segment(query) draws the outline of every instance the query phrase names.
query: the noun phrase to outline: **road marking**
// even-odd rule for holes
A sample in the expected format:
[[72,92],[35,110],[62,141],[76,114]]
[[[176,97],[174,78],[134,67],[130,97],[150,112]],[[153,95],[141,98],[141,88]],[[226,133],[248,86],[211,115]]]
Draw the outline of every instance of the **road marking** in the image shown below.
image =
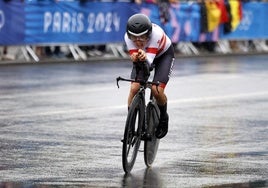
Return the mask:
[[[25,114],[18,114],[2,115],[0,118],[1,119],[19,118],[27,117],[40,116],[49,116],[67,114],[79,114],[83,113],[96,114],[97,112],[110,111],[122,109],[127,109],[126,103],[122,105],[115,105],[96,107],[86,107],[82,109],[75,109],[61,110],[57,110],[42,112],[32,112]],[[217,96],[205,97],[189,98],[174,100],[169,100],[169,104],[173,105],[176,104],[188,104],[200,102],[216,101],[221,100],[239,99],[243,99],[261,97],[268,97],[268,91],[263,91],[265,92],[246,93],[229,95]]]
[[238,99],[242,99],[258,97],[267,96],[268,98],[268,91],[263,91],[263,92],[245,93],[237,94],[227,95],[217,96],[203,97],[189,98],[174,100],[169,100],[169,104],[189,103],[198,102],[203,102],[212,101],[223,100]]
[[77,90],[74,89],[76,88],[69,89],[71,90],[65,90],[67,89],[61,90],[60,88],[54,89],[56,90],[46,91],[48,90],[34,92],[34,91],[29,92],[31,93],[20,93],[16,92],[7,94],[5,95],[1,94],[0,97],[0,99],[10,99],[26,97],[35,97],[48,96],[52,96],[57,95],[57,96],[73,94],[84,94],[88,93],[101,92],[110,90],[114,90],[116,87],[117,86],[112,87],[106,86],[108,87],[90,87],[86,89],[77,88]]

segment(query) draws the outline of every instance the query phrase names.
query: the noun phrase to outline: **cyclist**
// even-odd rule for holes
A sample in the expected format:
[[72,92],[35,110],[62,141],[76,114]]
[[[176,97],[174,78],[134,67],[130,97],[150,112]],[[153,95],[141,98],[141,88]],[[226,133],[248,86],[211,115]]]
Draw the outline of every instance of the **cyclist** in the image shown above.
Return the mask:
[[[152,88],[152,92],[157,102],[158,106],[160,110],[160,121],[157,129],[155,134],[158,139],[163,138],[167,134],[168,130],[168,125],[169,117],[167,111],[167,97],[164,91],[167,84],[171,75],[172,70],[174,62],[174,50],[170,39],[165,33],[158,25],[151,22],[149,18],[146,15],[138,13],[133,15],[128,19],[125,36],[124,35],[125,42],[133,64],[131,75],[131,79],[143,79],[142,71],[136,72],[136,66],[142,63],[146,65],[147,69],[151,70],[155,68],[153,80],[155,82],[160,82],[158,88],[154,85]],[[139,89],[139,83],[133,82],[132,81],[128,98],[128,106],[130,106],[132,100],[135,95]]]

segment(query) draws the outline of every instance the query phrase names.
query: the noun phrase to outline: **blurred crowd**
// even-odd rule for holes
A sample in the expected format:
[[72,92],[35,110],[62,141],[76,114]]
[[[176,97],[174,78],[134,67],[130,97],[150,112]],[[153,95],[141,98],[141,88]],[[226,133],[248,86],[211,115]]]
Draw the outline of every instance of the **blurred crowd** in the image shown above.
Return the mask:
[[[27,48],[21,47],[24,53],[29,53],[34,54],[36,60],[49,58],[52,59],[64,59],[70,58],[79,59],[82,55],[82,59],[86,59],[92,57],[100,57],[127,56],[125,50],[123,42],[122,44],[105,44],[85,45],[81,46],[73,45],[61,45],[39,46],[31,46]],[[242,52],[246,53],[251,52],[257,52],[268,51],[268,42],[265,40],[248,40],[246,41],[228,41],[206,42],[181,42],[173,44],[177,53],[180,54],[194,55],[208,53],[233,53]],[[169,12],[168,14],[169,6],[172,4],[183,2],[193,3],[194,2],[203,3],[207,1],[215,2],[223,0],[50,0],[53,1],[80,1],[80,3],[85,3],[88,1],[115,2],[127,2],[140,4],[144,2],[147,3],[153,3],[159,5],[159,13],[161,22],[164,23],[168,21],[169,17]],[[10,50],[10,47],[6,46],[0,46],[0,60],[14,60],[18,58],[18,50]],[[249,2],[268,2],[268,0],[237,0],[244,3]],[[13,0],[3,0],[7,3]],[[28,52],[30,48],[32,51]],[[20,0],[25,1],[27,0]]]

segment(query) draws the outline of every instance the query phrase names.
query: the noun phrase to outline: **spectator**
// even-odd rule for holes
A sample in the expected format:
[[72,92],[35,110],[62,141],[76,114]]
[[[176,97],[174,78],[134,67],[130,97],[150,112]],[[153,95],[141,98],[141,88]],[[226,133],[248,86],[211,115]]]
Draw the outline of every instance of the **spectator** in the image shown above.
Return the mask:
[[45,49],[45,55],[48,57],[55,57],[59,58],[64,57],[64,53],[61,51],[61,47],[59,46],[54,46],[54,49],[53,46],[46,46]]
[[2,60],[14,60],[15,58],[15,56],[10,54],[8,54],[8,48],[9,47],[5,46],[3,48],[3,53]]

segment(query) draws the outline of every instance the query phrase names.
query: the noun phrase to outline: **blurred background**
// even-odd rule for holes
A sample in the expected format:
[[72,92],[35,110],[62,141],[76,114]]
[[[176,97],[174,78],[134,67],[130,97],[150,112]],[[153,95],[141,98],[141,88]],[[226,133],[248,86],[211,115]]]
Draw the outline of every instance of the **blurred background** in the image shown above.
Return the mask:
[[191,56],[219,54],[256,53],[266,53],[268,50],[267,42],[268,34],[268,30],[265,17],[268,10],[268,3],[264,0],[173,0],[53,0],[2,0],[0,4],[0,57],[1,61],[35,62],[44,61],[58,61],[79,60],[85,61],[95,58],[127,58],[123,38],[126,22],[129,16],[135,13],[141,12],[149,16],[153,22],[159,24],[171,38],[176,51],[176,56]]

